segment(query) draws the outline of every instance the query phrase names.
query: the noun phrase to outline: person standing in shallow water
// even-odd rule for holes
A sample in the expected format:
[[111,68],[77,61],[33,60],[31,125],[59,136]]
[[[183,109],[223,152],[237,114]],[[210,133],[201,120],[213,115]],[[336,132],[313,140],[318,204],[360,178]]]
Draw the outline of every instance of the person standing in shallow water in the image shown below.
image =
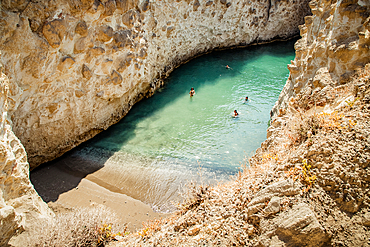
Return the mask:
[[191,98],[193,96],[195,95],[195,91],[193,87],[192,87],[189,93]]

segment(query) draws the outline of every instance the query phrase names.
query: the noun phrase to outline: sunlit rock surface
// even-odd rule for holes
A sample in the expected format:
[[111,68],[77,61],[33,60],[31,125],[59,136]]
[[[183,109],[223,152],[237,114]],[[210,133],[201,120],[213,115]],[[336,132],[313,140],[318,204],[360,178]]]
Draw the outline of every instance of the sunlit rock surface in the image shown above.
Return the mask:
[[0,177],[0,246],[5,246],[12,236],[25,230],[29,230],[30,225],[35,221],[51,216],[51,212],[46,205],[38,195],[34,189],[29,179],[29,166],[27,162],[27,156],[23,146],[12,131],[11,122],[8,118],[7,113],[9,103],[8,99],[9,89],[9,80],[2,72],[2,67],[0,63],[0,107],[1,111],[0,134],[0,168],[1,172]]
[[369,3],[366,1],[334,1],[311,1],[310,5],[313,15],[305,17],[305,25],[300,26],[300,33],[302,37],[295,45],[296,57],[288,67],[290,74],[289,78],[273,110],[274,116],[284,113],[289,104],[298,105],[303,108],[309,108],[316,104],[316,106],[324,106],[327,100],[326,96],[319,98],[314,101],[309,102],[308,95],[313,91],[329,89],[346,83],[356,70],[363,67],[370,62],[370,52],[369,48],[370,42]]
[[305,25],[300,26],[302,38],[295,44],[296,58],[289,66],[290,75],[277,103],[271,112],[272,118],[270,126],[267,131],[267,138],[249,161],[244,171],[236,175],[235,179],[226,184],[210,187],[204,185],[191,187],[184,203],[180,205],[178,214],[147,232],[143,229],[138,236],[131,236],[123,240],[123,244],[140,246],[167,245],[174,243],[178,245],[232,246],[368,246],[370,237],[369,225],[370,205],[370,192],[369,188],[370,176],[370,65],[370,1],[355,0],[343,1],[318,0],[309,2],[313,15],[305,17]]
[[93,1],[89,0],[71,1],[3,1],[0,16],[1,25],[0,46],[2,53],[1,61],[5,64],[5,71],[10,81],[10,108],[9,115],[12,119],[14,131],[26,149],[31,168],[55,158],[105,129],[123,117],[136,101],[153,93],[159,83],[158,79],[169,74],[175,67],[197,55],[218,48],[223,48],[290,37],[298,33],[298,25],[303,23],[303,17],[309,13],[308,0],[286,1],[197,1],[127,1],[117,0]]

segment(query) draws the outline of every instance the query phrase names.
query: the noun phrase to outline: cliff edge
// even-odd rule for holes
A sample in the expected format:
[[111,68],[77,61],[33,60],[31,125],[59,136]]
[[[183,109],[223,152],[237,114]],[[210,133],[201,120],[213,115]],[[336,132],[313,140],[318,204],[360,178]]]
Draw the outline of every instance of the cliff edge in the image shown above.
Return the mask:
[[161,79],[166,76],[175,68],[193,57],[212,50],[291,37],[299,32],[298,25],[303,23],[303,17],[309,13],[308,0],[282,1],[243,1],[235,2],[223,0],[208,1],[188,0],[151,1],[147,0],[43,0],[39,1],[23,0],[0,0],[0,47],[3,70],[7,77],[2,82],[2,128],[3,158],[2,194],[0,243],[6,243],[11,235],[27,227],[27,222],[49,217],[50,213],[33,188],[28,179],[29,170],[55,158],[104,130],[121,119],[137,101],[152,94],[162,83]]
[[[1,20],[7,28],[1,28],[0,44],[6,74],[11,78],[2,80],[3,101],[2,162],[9,172],[1,180],[9,191],[3,191],[2,222],[3,231],[9,236],[21,228],[23,220],[22,212],[40,214],[45,206],[33,191],[24,174],[28,174],[24,150],[12,132],[11,127],[25,146],[33,166],[57,156],[120,119],[135,102],[153,91],[159,84],[158,79],[171,71],[182,62],[196,55],[215,48],[227,47],[292,35],[298,14],[302,4],[298,1],[234,2],[221,1],[167,2],[157,1],[125,2],[109,0],[105,1],[63,1],[57,4],[53,2],[2,1]],[[305,17],[305,23],[300,29],[302,38],[295,44],[296,58],[289,66],[290,76],[272,112],[272,121],[267,133],[267,138],[245,169],[230,183],[213,187],[205,185],[190,187],[188,197],[179,207],[177,214],[167,219],[149,222],[142,230],[113,244],[119,246],[188,245],[284,246],[368,246],[370,235],[370,192],[368,184],[370,180],[370,127],[369,123],[370,113],[370,3],[360,0],[314,0],[309,3],[313,16]],[[18,169],[23,170],[22,182],[12,181],[21,177],[11,175]],[[27,195],[29,204],[18,203],[17,196]],[[11,187],[23,184],[26,190]],[[32,204],[34,208],[23,207]],[[8,165],[18,163],[23,166]]]
[[2,67],[0,63],[0,107],[2,110],[0,126],[0,168],[1,172],[0,179],[0,242],[0,246],[6,246],[10,239],[15,235],[31,229],[32,221],[45,219],[49,217],[53,214],[46,204],[42,200],[34,189],[29,179],[29,166],[27,162],[27,155],[24,148],[19,140],[13,133],[10,120],[7,114],[8,107],[9,81],[5,74],[2,71]]
[[256,42],[262,42],[280,38],[287,38],[299,33],[298,26],[309,12],[308,0],[284,1],[249,1],[229,2],[225,0],[205,1],[194,0],[190,1],[158,1],[88,0],[36,1],[22,0],[20,1],[2,1],[0,16],[0,49],[2,53],[1,59],[10,82],[9,107],[9,115],[12,120],[13,130],[26,149],[31,169],[42,163],[56,158],[120,120],[138,100],[151,95],[161,84],[161,78],[165,77],[175,68],[193,57],[215,49],[246,45]]
[[256,152],[243,171],[236,176],[235,180],[227,184],[211,187],[204,185],[190,187],[189,193],[184,203],[180,205],[177,215],[165,220],[148,223],[141,231],[112,246],[149,246],[153,245],[204,246],[370,246],[370,192],[369,188],[370,176],[370,55],[369,51],[370,37],[370,3],[363,1],[335,1],[319,0],[309,2],[313,15],[305,18],[305,24],[300,27],[302,38],[295,44],[296,58],[289,66],[290,76],[272,112],[272,121],[267,134],[267,139]]

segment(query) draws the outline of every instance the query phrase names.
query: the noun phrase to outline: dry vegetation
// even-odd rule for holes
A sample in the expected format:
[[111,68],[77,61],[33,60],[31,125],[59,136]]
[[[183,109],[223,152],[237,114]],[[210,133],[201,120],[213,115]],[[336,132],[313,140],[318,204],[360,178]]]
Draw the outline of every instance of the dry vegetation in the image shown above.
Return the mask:
[[[191,184],[183,203],[179,205],[177,214],[168,219],[146,224],[144,230],[128,237],[112,246],[269,246],[273,245],[308,246],[368,246],[370,235],[370,196],[368,187],[370,156],[369,144],[370,138],[370,71],[369,66],[353,75],[353,80],[345,85],[323,89],[327,94],[326,99],[327,108],[295,99],[303,105],[296,105],[292,101],[290,112],[271,125],[278,129],[262,146],[250,160],[248,165],[231,182],[213,187]],[[311,101],[318,97],[313,92]]]
[[369,167],[370,163],[370,122],[370,65],[353,76],[353,80],[345,85],[329,89],[327,103],[331,107],[324,110],[312,104],[304,109],[292,102],[290,112],[273,122],[270,128],[277,129],[273,133],[231,182],[214,186],[191,183],[177,212],[167,219],[154,220],[144,223],[141,230],[112,242],[114,230],[109,227],[113,222],[111,217],[106,217],[104,210],[98,209],[93,212],[79,212],[60,216],[53,222],[42,228],[43,235],[38,240],[38,246],[99,246],[109,242],[109,246],[297,246],[368,246],[370,237],[370,192],[368,186],[370,179]]
[[82,247],[93,246],[104,246],[118,236],[122,236],[126,233],[124,227],[121,232],[118,231],[121,227],[117,221],[117,217],[105,207],[101,206],[97,206],[92,208],[79,208],[72,211],[58,214],[55,218],[50,221],[38,226],[38,232],[35,236],[34,243],[29,246],[46,247],[54,246],[57,247],[78,246]]

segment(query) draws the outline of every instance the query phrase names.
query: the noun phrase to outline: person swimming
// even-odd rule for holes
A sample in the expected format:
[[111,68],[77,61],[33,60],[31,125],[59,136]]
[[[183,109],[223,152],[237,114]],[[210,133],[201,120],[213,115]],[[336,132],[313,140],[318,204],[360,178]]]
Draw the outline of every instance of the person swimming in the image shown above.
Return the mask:
[[225,69],[233,69],[228,65],[224,66],[227,68]]
[[195,91],[193,87],[192,87],[189,93],[191,98],[193,96],[195,95]]
[[231,115],[234,117],[238,117],[239,113],[238,114],[237,110],[234,110],[233,114]]
[[249,98],[250,97],[246,96],[243,101],[243,97],[240,98],[241,101],[242,99],[244,104],[245,103],[249,102]]

